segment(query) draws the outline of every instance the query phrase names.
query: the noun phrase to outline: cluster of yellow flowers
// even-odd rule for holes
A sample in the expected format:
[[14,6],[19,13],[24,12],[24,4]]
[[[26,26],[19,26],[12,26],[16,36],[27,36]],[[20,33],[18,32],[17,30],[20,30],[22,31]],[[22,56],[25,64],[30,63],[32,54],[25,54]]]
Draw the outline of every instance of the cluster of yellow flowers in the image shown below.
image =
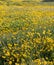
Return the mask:
[[33,7],[29,6],[31,7],[24,6],[20,7],[16,6],[8,6],[4,5],[6,6],[1,5],[0,8],[0,56],[1,60],[0,61],[0,65],[15,65],[13,64],[18,65],[54,65],[54,9],[53,11],[54,7],[54,6],[33,6],[35,7],[31,6]]

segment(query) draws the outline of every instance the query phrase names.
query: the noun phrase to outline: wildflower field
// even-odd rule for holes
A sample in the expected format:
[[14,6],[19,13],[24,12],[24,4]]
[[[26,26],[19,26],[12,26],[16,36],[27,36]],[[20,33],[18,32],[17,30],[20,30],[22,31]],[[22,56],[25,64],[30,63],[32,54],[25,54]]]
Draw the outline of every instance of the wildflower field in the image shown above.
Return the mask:
[[29,3],[25,4],[20,3],[20,6],[18,3],[17,6],[15,2],[15,4],[7,5],[6,1],[3,5],[3,1],[2,4],[0,6],[0,65],[54,65],[54,5],[50,5],[44,4],[42,5],[38,4],[40,5],[30,4],[32,3],[28,4]]

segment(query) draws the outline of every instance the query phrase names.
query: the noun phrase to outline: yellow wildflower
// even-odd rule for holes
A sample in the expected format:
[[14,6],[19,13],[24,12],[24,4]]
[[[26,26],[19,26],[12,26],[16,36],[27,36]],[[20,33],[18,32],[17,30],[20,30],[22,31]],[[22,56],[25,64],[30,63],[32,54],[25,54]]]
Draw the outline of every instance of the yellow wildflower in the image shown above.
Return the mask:
[[12,61],[9,61],[9,64],[11,65],[12,63]]

